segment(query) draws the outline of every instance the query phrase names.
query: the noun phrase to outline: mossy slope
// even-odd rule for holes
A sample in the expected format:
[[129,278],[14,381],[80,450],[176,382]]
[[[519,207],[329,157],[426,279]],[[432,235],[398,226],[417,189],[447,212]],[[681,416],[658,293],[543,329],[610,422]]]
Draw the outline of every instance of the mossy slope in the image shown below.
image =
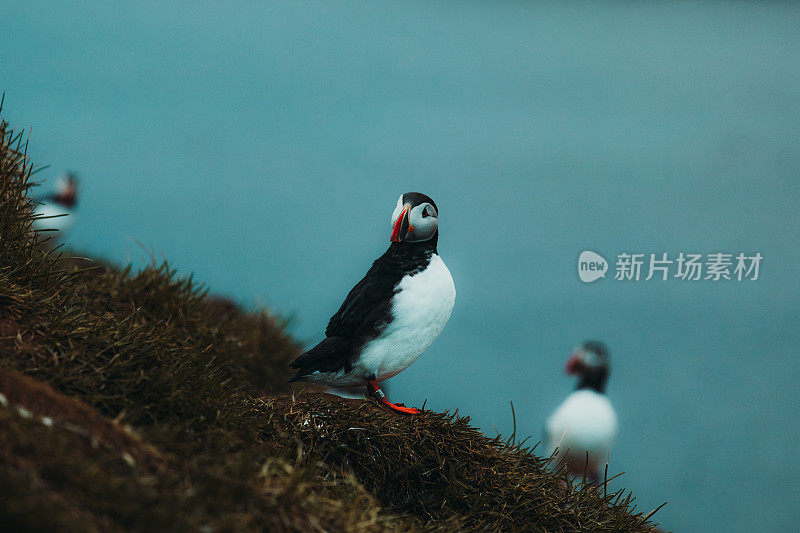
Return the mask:
[[621,494],[567,486],[529,451],[482,435],[463,418],[433,412],[410,418],[388,412],[371,403],[316,393],[293,394],[286,383],[288,361],[300,352],[298,344],[285,333],[285,323],[266,312],[244,312],[227,302],[209,298],[188,279],[181,279],[165,263],[136,273],[78,259],[67,259],[40,243],[31,230],[31,171],[22,141],[3,121],[0,125],[0,356],[0,479],[0,521],[16,529],[56,528],[70,531],[167,530],[377,531],[382,530],[572,530],[647,531],[651,526]]

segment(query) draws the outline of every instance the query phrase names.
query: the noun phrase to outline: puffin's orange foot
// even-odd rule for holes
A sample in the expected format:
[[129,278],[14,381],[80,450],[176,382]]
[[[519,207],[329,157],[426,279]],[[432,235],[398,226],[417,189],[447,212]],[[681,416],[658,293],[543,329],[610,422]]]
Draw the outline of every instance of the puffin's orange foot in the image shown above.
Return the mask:
[[422,411],[416,408],[411,407],[407,407],[402,404],[394,404],[390,402],[385,397],[379,401],[387,407],[395,411],[406,414],[420,414]]
[[372,396],[377,400],[390,409],[405,414],[419,414],[423,411],[412,407],[406,407],[402,404],[394,404],[389,401],[380,389],[376,380],[368,380],[368,388]]

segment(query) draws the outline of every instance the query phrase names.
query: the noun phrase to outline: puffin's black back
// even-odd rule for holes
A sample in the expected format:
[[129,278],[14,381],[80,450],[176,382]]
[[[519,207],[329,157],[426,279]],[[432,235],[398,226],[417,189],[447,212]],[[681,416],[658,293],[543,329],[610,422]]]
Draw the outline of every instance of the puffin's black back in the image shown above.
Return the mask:
[[326,329],[326,338],[313,348],[298,357],[290,366],[299,370],[290,381],[300,380],[315,371],[326,372],[344,371],[349,372],[367,342],[376,338],[392,319],[391,304],[397,286],[406,275],[415,274],[425,269],[436,251],[438,232],[431,239],[421,242],[393,242],[387,251],[375,261],[365,276],[350,292],[338,311],[330,320]]

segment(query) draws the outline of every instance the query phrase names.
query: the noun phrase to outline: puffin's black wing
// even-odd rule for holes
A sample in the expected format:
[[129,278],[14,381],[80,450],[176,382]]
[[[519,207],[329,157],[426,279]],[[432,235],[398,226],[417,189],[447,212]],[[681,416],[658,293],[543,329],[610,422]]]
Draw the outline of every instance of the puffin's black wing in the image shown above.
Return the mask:
[[315,371],[326,372],[344,371],[349,372],[366,342],[378,336],[383,327],[391,321],[391,304],[396,287],[404,275],[404,271],[386,260],[386,254],[375,261],[365,276],[350,292],[338,311],[330,320],[326,330],[326,339],[294,360],[290,366],[299,370],[291,381],[296,381]]
[[396,275],[380,271],[373,266],[369,272],[350,292],[338,311],[330,320],[325,332],[327,337],[340,336],[352,337],[358,333],[369,333],[372,328],[378,334],[377,328],[391,320],[390,305],[397,285],[402,277],[403,273],[398,271]]

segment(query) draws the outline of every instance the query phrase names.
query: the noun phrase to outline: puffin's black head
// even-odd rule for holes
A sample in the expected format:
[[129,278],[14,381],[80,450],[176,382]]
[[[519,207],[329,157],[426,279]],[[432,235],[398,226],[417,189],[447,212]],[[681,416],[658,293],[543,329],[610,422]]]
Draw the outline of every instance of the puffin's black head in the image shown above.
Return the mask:
[[399,198],[391,219],[392,232],[389,241],[398,242],[419,242],[429,240],[435,236],[438,230],[438,211],[433,200],[424,194],[410,191]]
[[51,197],[54,202],[69,208],[74,207],[77,203],[77,197],[78,181],[77,176],[71,172],[59,178],[56,184],[56,191]]
[[607,347],[602,343],[598,341],[587,341],[580,345],[569,357],[566,367],[567,374],[576,374],[581,377],[577,388],[590,388],[603,393],[610,372],[609,365],[609,356]]

